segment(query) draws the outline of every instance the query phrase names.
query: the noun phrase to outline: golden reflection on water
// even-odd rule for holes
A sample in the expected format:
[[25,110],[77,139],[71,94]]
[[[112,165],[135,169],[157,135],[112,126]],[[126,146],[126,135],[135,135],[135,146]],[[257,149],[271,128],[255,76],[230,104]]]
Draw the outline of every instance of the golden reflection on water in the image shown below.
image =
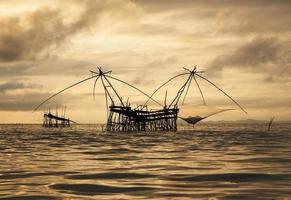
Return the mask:
[[125,134],[117,133],[113,134],[98,132],[94,126],[78,126],[67,129],[44,129],[36,125],[16,126],[1,126],[0,143],[1,158],[0,163],[0,198],[13,199],[152,199],[190,199],[194,198],[219,199],[256,198],[259,192],[262,197],[280,198],[291,197],[290,189],[291,183],[291,140],[290,125],[283,124],[277,127],[277,132],[263,132],[265,127],[240,125],[230,127],[222,125],[202,125],[192,130],[179,131],[175,133],[135,133]]

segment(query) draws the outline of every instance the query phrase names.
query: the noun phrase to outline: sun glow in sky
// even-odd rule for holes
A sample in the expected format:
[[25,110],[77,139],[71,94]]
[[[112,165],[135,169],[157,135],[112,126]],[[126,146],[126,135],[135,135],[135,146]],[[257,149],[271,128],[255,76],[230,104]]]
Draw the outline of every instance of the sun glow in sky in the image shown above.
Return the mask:
[[[202,105],[202,101],[198,90],[193,83],[185,105],[181,106],[181,115],[186,116],[190,115],[195,116],[221,108],[236,108],[237,110],[213,116],[208,120],[237,120],[250,118],[264,120],[274,116],[279,120],[291,120],[291,36],[291,0],[251,0],[239,1],[223,0],[219,1],[209,0],[165,0],[85,0],[81,1],[73,0],[30,0],[26,1],[16,0],[1,0],[0,8],[0,123],[34,123],[42,121],[42,113],[50,107],[52,109],[66,105],[69,117],[81,123],[105,122],[106,114],[105,101],[100,83],[97,88],[97,98],[93,102],[92,93],[94,79],[71,89],[44,105],[38,112],[31,112],[42,100],[61,89],[90,75],[89,70],[95,70],[99,65],[105,70],[113,70],[112,75],[133,84],[150,95],[161,84],[171,77],[183,71],[182,67],[191,68],[197,64],[198,70],[205,70],[204,76],[213,81],[234,98],[249,112],[246,116],[228,99],[206,82],[199,80],[206,99],[207,106]],[[147,99],[135,91],[113,82],[124,98],[129,97],[133,106],[144,103]],[[175,81],[159,92],[154,98],[162,102],[167,89],[169,102],[183,83],[185,77]]]

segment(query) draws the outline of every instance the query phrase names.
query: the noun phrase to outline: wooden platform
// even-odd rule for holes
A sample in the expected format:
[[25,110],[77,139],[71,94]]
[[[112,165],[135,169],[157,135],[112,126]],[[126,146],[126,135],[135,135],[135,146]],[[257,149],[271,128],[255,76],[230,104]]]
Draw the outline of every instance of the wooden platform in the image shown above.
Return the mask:
[[43,127],[51,128],[52,127],[70,127],[70,124],[71,120],[69,119],[64,118],[60,117],[54,115],[49,112],[50,113],[46,113],[44,114],[43,123]]
[[137,109],[133,109],[128,106],[110,106],[109,113],[106,130],[109,131],[120,131],[124,132],[133,131],[177,131],[177,118],[179,109],[165,109],[148,111],[148,110]]

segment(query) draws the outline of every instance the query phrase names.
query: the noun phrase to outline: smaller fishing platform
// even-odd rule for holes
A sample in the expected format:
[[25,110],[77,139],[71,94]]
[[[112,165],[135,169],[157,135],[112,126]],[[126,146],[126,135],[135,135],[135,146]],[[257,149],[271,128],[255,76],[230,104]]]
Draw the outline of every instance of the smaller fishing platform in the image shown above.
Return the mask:
[[57,111],[55,115],[48,111],[49,112],[45,112],[43,116],[43,124],[42,126],[47,128],[58,127],[70,127],[71,125],[71,123],[76,123],[68,118],[65,118],[65,114],[64,113],[63,117],[58,116]]

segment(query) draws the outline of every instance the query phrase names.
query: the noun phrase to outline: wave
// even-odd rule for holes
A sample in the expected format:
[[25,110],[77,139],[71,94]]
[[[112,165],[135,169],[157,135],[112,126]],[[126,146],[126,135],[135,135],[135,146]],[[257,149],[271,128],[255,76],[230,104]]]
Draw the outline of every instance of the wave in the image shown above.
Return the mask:
[[156,177],[156,175],[148,174],[128,173],[117,173],[107,172],[109,173],[105,173],[89,174],[85,174],[71,175],[65,177],[68,179],[140,179],[151,178]]
[[271,181],[278,180],[276,181],[287,180],[291,178],[290,174],[273,174],[253,173],[227,173],[223,174],[210,174],[204,175],[186,176],[178,177],[176,176],[168,177],[169,180],[182,181],[189,181],[193,182],[206,181],[218,181],[233,182],[237,183],[238,182],[248,182],[267,181]]
[[59,200],[62,198],[52,196],[36,195],[25,195],[27,196],[23,195],[25,196],[16,196],[8,197],[0,198],[2,200]]
[[106,194],[123,193],[127,193],[140,192],[145,193],[143,192],[153,190],[156,188],[148,187],[123,187],[111,186],[92,184],[55,184],[50,186],[50,188],[67,193],[77,194],[82,195],[99,195]]

